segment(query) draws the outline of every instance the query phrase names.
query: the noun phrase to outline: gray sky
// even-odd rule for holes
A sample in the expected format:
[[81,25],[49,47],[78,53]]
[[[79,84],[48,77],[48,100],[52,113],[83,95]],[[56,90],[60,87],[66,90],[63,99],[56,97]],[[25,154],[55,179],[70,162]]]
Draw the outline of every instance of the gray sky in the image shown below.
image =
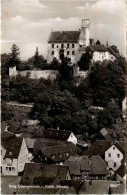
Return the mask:
[[39,47],[39,53],[46,57],[47,55],[47,42],[49,34],[51,30],[79,30],[81,23],[81,18],[89,18],[91,23],[90,30],[90,37],[95,39],[95,42],[98,38],[104,45],[108,39],[110,45],[116,44],[118,48],[124,55],[125,43],[125,16],[126,10],[125,1],[115,0],[114,1],[110,0],[87,1],[83,0],[82,1],[78,0],[46,0],[2,0],[1,5],[2,3],[2,53],[9,53],[11,46],[13,43],[17,44],[20,48],[20,53],[21,59],[27,59],[35,54],[36,45]]

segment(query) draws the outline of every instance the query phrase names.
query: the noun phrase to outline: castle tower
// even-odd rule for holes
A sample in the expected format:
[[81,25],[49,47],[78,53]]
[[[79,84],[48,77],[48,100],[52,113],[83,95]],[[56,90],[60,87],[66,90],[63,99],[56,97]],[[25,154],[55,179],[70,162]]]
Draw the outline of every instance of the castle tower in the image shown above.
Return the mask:
[[81,29],[80,34],[79,41],[79,45],[85,47],[89,46],[90,42],[90,20],[88,19],[82,19]]

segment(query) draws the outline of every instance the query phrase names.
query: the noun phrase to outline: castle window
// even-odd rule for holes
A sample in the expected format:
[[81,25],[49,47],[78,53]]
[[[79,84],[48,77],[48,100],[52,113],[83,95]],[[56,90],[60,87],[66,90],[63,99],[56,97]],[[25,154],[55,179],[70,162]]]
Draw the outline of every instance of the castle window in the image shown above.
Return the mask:
[[69,55],[69,51],[67,51],[67,55]]
[[72,55],[74,55],[74,51],[72,51]]
[[72,48],[74,48],[74,44],[72,44]]
[[52,44],[52,48],[54,48],[54,44]]
[[52,51],[52,55],[54,55],[54,51]]
[[64,48],[64,44],[61,44],[61,48]]
[[67,48],[69,48],[69,44],[67,44]]

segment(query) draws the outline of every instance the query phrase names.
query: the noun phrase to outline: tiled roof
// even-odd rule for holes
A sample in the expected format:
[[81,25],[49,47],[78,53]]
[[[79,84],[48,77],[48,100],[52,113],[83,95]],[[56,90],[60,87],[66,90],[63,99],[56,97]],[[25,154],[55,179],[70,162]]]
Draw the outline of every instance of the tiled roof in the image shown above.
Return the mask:
[[73,175],[82,175],[82,172],[86,171],[90,172],[87,174],[92,175],[106,175],[107,173],[107,165],[103,159],[99,156],[98,155],[94,156],[89,156],[85,155],[85,156],[74,157],[70,157],[68,160],[68,161],[64,164],[69,166],[70,174]]
[[93,143],[89,148],[85,150],[83,154],[86,155],[98,155],[103,156],[104,155],[106,150],[110,148],[111,144],[111,141],[105,140],[97,140],[94,142]]
[[73,187],[78,194],[80,188],[82,184],[82,181],[78,180],[62,180],[58,183],[62,186],[64,186]]
[[34,185],[38,183],[36,182],[40,180],[40,185],[45,185],[45,181],[46,181],[51,184],[52,184],[58,180],[62,179],[66,179],[67,175],[67,174],[69,170],[68,166],[54,165],[45,165],[41,163],[26,163],[25,165],[24,172],[23,176],[22,176],[20,184],[23,185]]
[[109,192],[109,187],[111,183],[117,183],[115,182],[103,180],[99,181],[101,180],[95,180],[89,181],[91,180],[85,180],[85,181],[81,188],[79,192],[79,194],[108,194]]
[[54,162],[58,162],[67,160],[70,156],[75,155],[80,152],[80,149],[72,143],[68,143],[61,145],[51,146],[41,149],[43,155],[49,159]]
[[34,153],[35,155],[39,153],[38,152],[39,150],[50,146],[54,146],[59,145],[64,143],[60,143],[59,141],[59,143],[52,139],[42,138],[37,138],[35,142],[34,143]]
[[94,51],[101,52],[107,52],[108,51],[106,47],[104,45],[98,44],[94,44],[96,45],[92,46],[94,50]]
[[78,31],[53,31],[55,32],[51,32],[48,43],[77,43],[79,38],[80,32]]
[[2,142],[2,146],[6,149],[6,152],[4,158],[18,158],[20,150],[22,144],[23,138],[19,137],[14,137],[6,141]]
[[3,131],[5,132],[1,132],[1,141],[3,142],[8,140],[15,136],[14,133],[7,131]]
[[122,177],[124,177],[126,173],[126,167],[123,163],[118,169],[116,172],[116,173]]
[[45,131],[45,137],[48,138],[55,139],[64,140],[68,141],[67,140],[69,137],[71,133],[71,131],[60,130],[48,129]]

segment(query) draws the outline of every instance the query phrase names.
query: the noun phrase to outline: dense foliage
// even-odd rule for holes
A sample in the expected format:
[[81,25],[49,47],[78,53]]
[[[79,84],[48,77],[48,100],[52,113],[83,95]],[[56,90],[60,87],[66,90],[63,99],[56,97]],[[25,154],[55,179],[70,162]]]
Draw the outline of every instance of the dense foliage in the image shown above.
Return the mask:
[[[96,135],[102,127],[112,128],[118,119],[122,119],[121,107],[121,103],[125,96],[126,90],[126,63],[124,58],[120,57],[113,62],[111,61],[96,62],[89,67],[89,72],[86,78],[81,82],[75,85],[75,80],[73,77],[73,70],[72,66],[70,62],[67,58],[63,58],[60,64],[55,58],[49,66],[54,66],[59,67],[59,74],[56,80],[52,81],[43,79],[31,79],[27,76],[23,77],[19,75],[15,78],[9,79],[8,76],[8,66],[9,56],[5,53],[2,57],[2,99],[6,101],[17,101],[23,103],[34,103],[33,108],[30,113],[30,117],[34,119],[38,119],[40,121],[40,125],[44,126],[46,129],[50,127],[55,128],[59,127],[61,129],[71,130],[76,134],[82,134],[86,140],[89,135]],[[2,110],[2,121],[11,120],[14,114],[7,110],[5,103],[4,102]],[[97,107],[100,106],[104,109],[93,109]],[[38,55],[36,50],[36,62]],[[85,60],[83,56],[82,60]]]

